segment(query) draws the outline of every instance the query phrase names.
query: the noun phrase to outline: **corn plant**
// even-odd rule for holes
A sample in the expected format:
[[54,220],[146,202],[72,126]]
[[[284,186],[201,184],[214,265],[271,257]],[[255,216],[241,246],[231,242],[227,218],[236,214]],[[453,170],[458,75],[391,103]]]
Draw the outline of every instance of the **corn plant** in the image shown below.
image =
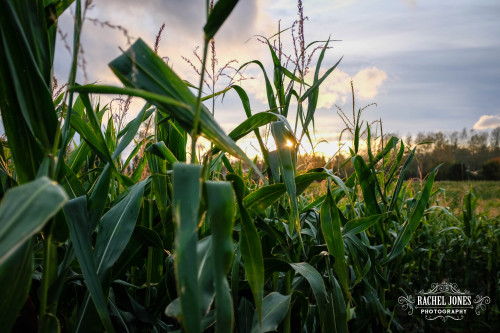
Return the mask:
[[[4,331],[68,331],[83,332],[116,331],[255,332],[280,331],[329,332],[401,330],[404,324],[394,315],[398,289],[406,286],[401,274],[418,263],[412,250],[426,241],[418,229],[431,227],[430,220],[438,209],[429,205],[436,169],[423,181],[419,193],[413,193],[404,177],[415,151],[393,136],[376,150],[370,127],[361,120],[361,110],[353,113],[353,144],[347,161],[355,171],[345,177],[325,167],[297,173],[297,152],[304,139],[311,141],[321,83],[334,72],[340,61],[319,77],[320,68],[331,40],[321,45],[312,83],[305,80],[309,59],[303,37],[303,15],[297,24],[302,35],[293,69],[283,64],[281,48],[276,48],[270,38],[263,38],[273,63],[272,82],[260,60],[254,60],[240,67],[258,65],[264,74],[269,111],[252,114],[250,98],[240,85],[202,96],[208,46],[238,1],[220,0],[212,6],[207,2],[201,75],[198,87],[186,83],[140,38],[109,65],[124,87],[76,84],[80,32],[89,2],[7,0],[1,2],[0,105],[7,141],[0,144],[0,265],[0,282],[11,287],[0,289],[0,317]],[[75,6],[73,61],[67,90],[52,100],[52,70],[57,17],[73,2]],[[238,94],[247,119],[226,135],[203,102],[227,92]],[[146,102],[135,118],[122,128],[106,117],[110,106],[92,102],[92,94],[117,94],[140,97]],[[466,246],[470,266],[480,229],[469,197],[464,215],[464,235],[470,239]],[[237,146],[237,140],[254,133],[261,149],[263,170]],[[212,148],[198,161],[196,143],[200,134],[211,142]],[[327,182],[325,193],[313,198],[305,195],[310,185],[319,181]],[[261,130],[268,129],[277,148],[269,152]],[[143,123],[152,124],[152,131],[135,140]],[[244,173],[241,162],[232,164],[229,154],[250,166],[250,170]],[[295,124],[291,119],[292,98],[296,99]],[[492,284],[499,267],[490,265]],[[490,229],[488,238],[496,237],[499,229]],[[361,140],[367,140],[367,151],[361,150]],[[123,156],[127,146],[133,146],[128,156]]]

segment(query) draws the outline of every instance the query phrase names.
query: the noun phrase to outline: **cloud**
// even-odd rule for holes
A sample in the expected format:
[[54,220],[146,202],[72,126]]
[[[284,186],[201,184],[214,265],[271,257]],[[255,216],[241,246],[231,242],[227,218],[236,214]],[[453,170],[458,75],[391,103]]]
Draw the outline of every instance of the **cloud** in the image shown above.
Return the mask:
[[375,67],[370,67],[362,70],[355,75],[353,79],[357,93],[358,93],[358,97],[366,98],[370,99],[375,97],[378,93],[378,89],[387,78],[387,74],[383,71]]
[[[317,107],[319,109],[323,108],[328,109],[332,108],[335,104],[345,104],[351,95],[351,88],[350,83],[352,78],[354,85],[356,98],[368,99],[372,99],[378,95],[380,87],[387,78],[387,74],[382,70],[375,67],[369,67],[363,69],[352,75],[344,71],[337,69],[321,84],[319,97]],[[252,80],[243,81],[243,88],[258,101],[267,105],[267,98],[263,75],[260,71]],[[310,72],[306,77],[306,82],[312,82],[314,74]],[[321,77],[325,73],[327,69],[321,68],[319,76]]]
[[361,70],[353,76],[341,70],[335,70],[320,87],[320,96],[318,102],[318,108],[330,108],[336,104],[342,104],[346,103],[347,99],[351,94],[351,87],[350,85],[351,77],[354,84],[355,91],[355,95],[357,98],[372,99],[378,95],[379,89],[382,84],[387,78],[386,72],[375,67],[369,67]]
[[477,130],[482,130],[491,128],[495,128],[499,126],[500,126],[500,115],[482,115],[476,123],[474,124],[473,128]]
[[404,3],[408,6],[408,7],[413,9],[417,7],[417,0],[399,0]]
[[[185,0],[181,1],[145,0],[139,2],[130,0],[95,0],[92,9],[86,14],[89,19],[84,24],[81,41],[87,63],[88,82],[111,83],[118,82],[108,67],[108,63],[121,54],[120,48],[127,50],[130,46],[126,37],[116,26],[125,28],[132,43],[140,37],[152,48],[156,34],[163,23],[167,24],[160,43],[159,55],[168,57],[176,72],[183,77],[191,75],[192,68],[181,59],[181,55],[193,59],[192,51],[195,47],[203,45],[203,26],[205,21],[205,0]],[[217,57],[221,66],[234,58],[245,61],[249,54],[258,54],[259,49],[265,50],[260,43],[244,43],[254,34],[267,34],[274,26],[273,19],[265,10],[263,3],[249,0],[239,2],[215,38],[216,43]],[[55,68],[55,75],[64,80],[68,75],[71,58],[58,34]],[[73,22],[70,9],[59,19],[59,29],[68,36],[67,43],[72,46],[72,30]],[[79,82],[83,82],[82,72],[79,70]]]
[[261,72],[256,75],[252,75],[250,79],[242,82],[242,86],[248,94],[250,94],[258,101],[263,104],[267,104],[267,97],[265,85],[264,80],[264,76]]

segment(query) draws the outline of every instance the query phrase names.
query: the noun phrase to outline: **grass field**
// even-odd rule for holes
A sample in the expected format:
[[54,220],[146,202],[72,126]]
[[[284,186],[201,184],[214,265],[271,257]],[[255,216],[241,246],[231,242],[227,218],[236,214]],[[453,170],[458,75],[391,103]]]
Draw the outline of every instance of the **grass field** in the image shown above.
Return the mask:
[[[456,215],[461,215],[462,211],[464,196],[470,190],[478,199],[477,214],[483,214],[490,218],[500,217],[500,181],[436,181],[433,187],[433,191],[439,191],[434,198],[434,204],[446,207]],[[311,185],[308,190],[303,196],[310,199],[318,196],[326,190],[326,182],[322,182]],[[411,188],[418,192],[421,186],[419,181],[412,181]]]
[[[76,73],[81,54],[78,36],[91,1],[75,1],[72,70],[65,93],[51,95],[56,16],[63,12],[73,1],[50,1],[0,0],[0,109],[7,140],[0,141],[0,281],[0,314],[2,332],[181,332],[187,333],[318,332],[500,331],[500,252],[499,183],[434,183],[436,169],[422,181],[406,181],[415,153],[404,154],[408,147],[399,137],[377,137],[377,130],[362,119],[363,108],[355,112],[354,97],[352,118],[339,110],[354,141],[347,162],[350,169],[339,176],[334,169],[320,168],[298,172],[298,147],[311,137],[322,82],[333,72],[341,60],[320,75],[330,40],[319,44],[316,65],[309,63],[317,43],[306,44],[300,31],[305,18],[299,0],[298,43],[295,62],[281,60],[280,33],[264,41],[274,65],[271,73],[257,59],[241,66],[257,65],[263,72],[269,111],[252,112],[249,95],[238,84],[203,97],[206,64],[215,58],[213,39],[238,0],[221,0],[206,8],[207,20],[202,32],[204,43],[198,87],[183,80],[140,38],[109,65],[124,86],[78,85]],[[450,281],[478,295],[489,295],[492,306],[479,308],[465,320],[442,328],[439,323],[407,316],[398,299],[406,292],[422,290],[442,281]],[[212,116],[209,100],[230,91],[238,96],[247,118],[227,135]],[[144,98],[144,108],[124,127],[105,117],[109,106],[91,103],[104,93]],[[260,169],[235,142],[254,132],[264,160]],[[240,163],[230,164],[229,155],[244,162],[260,176],[257,183]],[[203,155],[196,143],[203,135],[214,147]],[[260,133],[271,135],[276,145],[267,147]],[[315,79],[306,83],[309,64]],[[143,125],[151,129],[150,135],[140,135]],[[125,154],[128,145],[135,146],[130,153]],[[477,196],[467,190],[472,186]]]
[[455,214],[460,213],[463,202],[464,196],[470,189],[478,199],[478,213],[482,213],[491,218],[500,216],[500,181],[472,181],[468,182],[454,181],[440,181],[435,183],[434,188],[437,189],[443,188],[444,192],[438,194],[437,199],[438,203],[446,207],[449,207]]

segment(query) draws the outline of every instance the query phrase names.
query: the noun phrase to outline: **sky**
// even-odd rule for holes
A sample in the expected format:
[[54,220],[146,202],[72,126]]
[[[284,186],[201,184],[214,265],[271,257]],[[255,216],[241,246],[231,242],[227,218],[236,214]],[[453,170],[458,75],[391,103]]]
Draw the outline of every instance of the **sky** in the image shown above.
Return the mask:
[[[466,128],[484,131],[500,125],[500,2],[483,0],[472,1],[454,0],[429,1],[409,0],[376,1],[336,0],[303,0],[304,14],[307,18],[304,28],[306,43],[330,38],[339,41],[331,42],[320,70],[322,74],[343,57],[338,67],[320,87],[320,97],[315,119],[316,141],[337,139],[344,126],[338,114],[336,104],[348,114],[352,114],[351,79],[355,87],[356,109],[372,103],[377,103],[364,110],[363,117],[366,121],[382,120],[384,132],[391,132],[403,137],[410,133],[437,131],[449,132]],[[141,38],[152,47],[160,26],[165,22],[165,29],[159,46],[159,56],[168,57],[169,64],[180,77],[197,84],[200,80],[196,73],[182,57],[189,59],[195,66],[201,67],[192,51],[202,44],[205,0],[94,0],[83,27],[82,44],[86,66],[86,75],[79,69],[78,82],[120,85],[107,65],[135,40]],[[290,0],[240,0],[232,14],[215,37],[216,53],[219,67],[232,60],[239,61],[231,63],[235,68],[251,60],[260,60],[272,77],[272,59],[266,47],[255,35],[270,37],[278,31],[278,22],[282,30],[291,26],[297,18],[297,2]],[[72,25],[71,11],[60,17],[54,76],[61,82],[67,81],[70,55],[61,36],[67,33],[66,42],[71,45]],[[216,102],[215,117],[227,133],[246,118],[241,104],[234,93],[230,93]],[[249,94],[253,113],[267,110],[262,71],[255,65],[250,65],[243,72],[248,79],[240,83]],[[293,55],[290,29],[282,33],[285,51]],[[310,64],[314,72],[318,51]],[[216,87],[220,89],[228,83],[222,79]],[[141,107],[140,101],[134,101],[134,110]],[[295,119],[293,115],[289,120],[293,126]],[[132,110],[127,118],[135,116]]]

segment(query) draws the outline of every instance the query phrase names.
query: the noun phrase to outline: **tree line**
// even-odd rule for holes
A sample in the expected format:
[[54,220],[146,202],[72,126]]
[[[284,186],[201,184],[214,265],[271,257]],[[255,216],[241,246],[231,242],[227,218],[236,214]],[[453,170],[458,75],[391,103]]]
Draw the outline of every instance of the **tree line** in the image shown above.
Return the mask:
[[456,131],[449,133],[444,133],[440,131],[424,133],[420,132],[415,136],[407,135],[405,141],[408,146],[413,146],[417,145],[416,157],[412,163],[407,174],[410,177],[419,177],[428,173],[439,164],[442,164],[436,179],[445,180],[471,180],[475,179],[492,180],[500,180],[500,126],[490,131],[484,131],[468,130],[465,128],[461,131]]
[[[441,164],[436,180],[500,180],[500,126],[488,131],[477,131],[473,129],[469,130],[465,128],[461,131],[446,133],[441,131],[433,132],[420,132],[415,135],[408,134],[404,139],[407,156],[416,145],[416,153],[406,173],[406,178],[421,178],[427,175],[437,166]],[[298,162],[299,169],[307,170],[318,167],[325,167],[332,168],[342,175],[348,175],[354,171],[348,161],[349,155],[345,153],[340,153],[331,158],[320,155],[299,155]],[[384,140],[396,135],[391,133],[384,135]]]

